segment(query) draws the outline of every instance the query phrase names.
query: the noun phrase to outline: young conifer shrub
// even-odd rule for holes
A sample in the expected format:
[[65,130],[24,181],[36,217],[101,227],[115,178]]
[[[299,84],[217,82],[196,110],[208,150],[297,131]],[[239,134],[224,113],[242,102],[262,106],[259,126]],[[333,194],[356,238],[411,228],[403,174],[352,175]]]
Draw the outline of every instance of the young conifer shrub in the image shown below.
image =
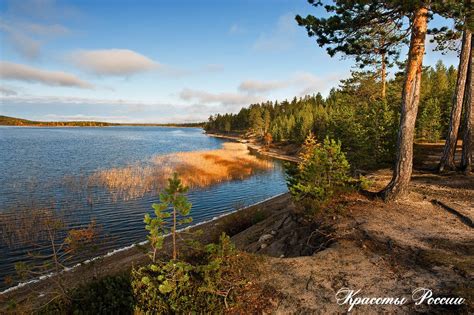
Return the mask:
[[[229,237],[223,234],[220,239],[218,244],[210,244],[204,247],[192,242],[186,242],[195,246],[192,251],[194,257],[185,252],[178,256],[178,247],[177,240],[178,236],[177,226],[191,222],[190,212],[191,206],[186,196],[187,188],[181,182],[177,174],[168,180],[168,185],[160,196],[161,203],[153,205],[155,216],[146,215],[144,221],[149,232],[148,239],[150,243],[151,251],[150,256],[151,264],[132,270],[132,285],[135,301],[135,308],[138,313],[155,314],[222,313],[232,299],[230,295],[232,289],[239,286],[239,277],[233,267],[236,257],[235,251]],[[163,261],[164,255],[157,255],[163,246],[167,232],[171,232],[172,246],[172,259]],[[171,227],[167,228],[167,221],[171,221]]]
[[[155,262],[157,251],[162,248],[164,236],[169,231],[166,226],[166,218],[172,218],[171,232],[173,247],[173,260],[177,260],[177,248],[176,244],[177,228],[182,225],[192,223],[192,218],[188,216],[192,206],[185,195],[188,190],[188,187],[184,186],[176,173],[174,173],[172,178],[168,178],[168,185],[160,195],[160,203],[151,205],[153,206],[155,217],[152,217],[148,214],[145,215],[144,222],[146,224],[145,228],[149,231],[148,239],[152,248],[151,257],[152,261]],[[171,211],[166,211],[171,207]]]
[[311,132],[305,139],[300,156],[301,160],[296,167],[288,171],[288,184],[289,190],[297,202],[301,203],[306,208],[314,208],[311,210],[316,210],[326,204],[335,194],[349,187],[353,180],[349,175],[350,166],[343,151],[341,149],[341,143],[326,137],[323,143],[317,143],[316,139]]

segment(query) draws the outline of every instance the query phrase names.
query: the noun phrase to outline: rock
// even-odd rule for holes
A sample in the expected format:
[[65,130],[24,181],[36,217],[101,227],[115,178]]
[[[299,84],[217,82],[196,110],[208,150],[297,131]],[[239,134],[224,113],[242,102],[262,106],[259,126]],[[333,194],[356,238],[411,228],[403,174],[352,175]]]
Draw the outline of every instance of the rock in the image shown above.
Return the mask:
[[262,243],[267,241],[273,238],[273,235],[269,234],[265,234],[263,235],[259,238],[258,243]]
[[260,248],[263,249],[267,247],[267,244],[263,243],[264,244],[261,244]]

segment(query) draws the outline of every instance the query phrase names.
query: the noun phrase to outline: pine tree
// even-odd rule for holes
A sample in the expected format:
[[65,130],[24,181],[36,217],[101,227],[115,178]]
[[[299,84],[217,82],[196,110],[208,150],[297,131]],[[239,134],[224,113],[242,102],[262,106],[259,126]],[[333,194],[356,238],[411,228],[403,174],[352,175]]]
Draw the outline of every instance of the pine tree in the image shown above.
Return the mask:
[[[407,33],[402,31],[403,23],[402,16],[387,15],[385,5],[380,1],[344,1],[338,0],[332,5],[324,5],[326,11],[331,14],[329,18],[318,18],[309,14],[305,19],[297,15],[296,20],[300,26],[304,26],[310,38],[315,36],[319,47],[325,47],[330,56],[340,53],[354,57],[357,64],[362,68],[369,66],[380,67],[381,97],[386,98],[386,85],[387,67],[393,66],[398,59],[401,45],[407,41]],[[323,5],[321,1],[308,0],[308,2],[315,6]]]

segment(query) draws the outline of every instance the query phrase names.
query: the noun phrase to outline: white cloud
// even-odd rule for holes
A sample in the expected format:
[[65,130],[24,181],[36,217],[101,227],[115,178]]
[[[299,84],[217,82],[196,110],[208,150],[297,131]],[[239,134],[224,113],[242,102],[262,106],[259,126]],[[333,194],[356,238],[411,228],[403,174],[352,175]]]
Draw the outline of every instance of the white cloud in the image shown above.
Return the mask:
[[16,80],[43,84],[53,86],[68,86],[88,89],[93,88],[93,85],[80,79],[73,75],[68,73],[57,71],[51,71],[39,69],[24,65],[4,61],[0,61],[0,77],[7,80]]
[[268,81],[250,80],[246,80],[242,82],[241,82],[238,88],[241,92],[242,91],[250,93],[261,93],[288,87],[289,85],[289,81]]
[[6,36],[6,40],[17,53],[26,58],[31,60],[36,59],[40,56],[41,48],[44,41],[37,38],[61,36],[69,33],[69,30],[64,26],[57,24],[47,25],[31,23],[8,22],[4,20],[0,20],[0,29]]
[[[47,104],[49,108],[58,108],[53,113],[48,112],[41,116],[34,117],[35,119],[46,120],[91,120],[111,122],[146,123],[190,122],[205,121],[212,114],[219,112],[229,112],[229,107],[221,105],[205,105],[170,103],[164,103],[153,101],[114,99],[86,98],[78,97],[50,96],[44,96],[26,95],[24,94],[19,96],[8,96],[2,97],[2,105],[10,111],[17,107],[34,109],[45,108]],[[103,112],[104,107],[109,115],[98,114],[93,111],[99,109]]]
[[239,86],[239,90],[248,93],[263,93],[283,89],[292,88],[297,90],[298,95],[302,95],[311,94],[324,91],[329,87],[335,85],[340,80],[346,77],[340,73],[328,75],[323,78],[307,72],[296,72],[288,80],[272,80],[268,81],[258,80],[244,80]]
[[297,31],[297,26],[294,17],[295,15],[292,13],[288,13],[279,17],[277,24],[272,32],[268,33],[262,33],[255,42],[253,46],[253,49],[266,52],[271,51],[284,51],[290,49],[294,44],[294,38]]
[[90,115],[80,114],[66,115],[48,114],[44,116],[46,120],[57,121],[91,121],[114,122],[126,122],[127,120],[127,116],[121,116],[113,115],[109,116],[97,115]]
[[13,48],[21,55],[29,59],[35,59],[39,57],[41,48],[41,42],[33,39],[21,33],[14,32],[9,34],[8,39]]
[[2,86],[0,86],[0,94],[1,94],[5,96],[14,96],[18,94],[16,91],[10,88]]
[[205,104],[213,103],[225,105],[248,105],[252,103],[259,102],[264,100],[264,98],[260,96],[238,93],[212,93],[204,91],[185,88],[179,94],[180,98],[184,100],[190,101],[194,101]]
[[99,75],[122,76],[127,76],[141,72],[149,71],[161,67],[158,63],[145,56],[131,50],[125,49],[105,49],[103,50],[85,50],[77,51],[71,54],[70,59],[75,65],[84,70]]
[[3,21],[0,21],[0,30],[6,34],[6,40],[12,47],[16,51],[21,55],[29,59],[35,59],[39,56],[41,47],[41,42],[32,38],[24,32],[19,28],[13,25],[11,25]]

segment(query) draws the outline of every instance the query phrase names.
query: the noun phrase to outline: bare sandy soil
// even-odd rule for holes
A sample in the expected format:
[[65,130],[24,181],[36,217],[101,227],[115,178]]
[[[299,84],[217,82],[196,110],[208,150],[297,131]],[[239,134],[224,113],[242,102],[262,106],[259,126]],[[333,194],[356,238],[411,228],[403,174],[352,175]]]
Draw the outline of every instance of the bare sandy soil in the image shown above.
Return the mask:
[[[386,204],[380,200],[372,200],[358,193],[341,197],[326,211],[307,221],[295,213],[291,203],[288,208],[234,236],[233,241],[243,250],[266,255],[256,281],[271,298],[272,303],[266,311],[278,314],[323,314],[346,313],[350,305],[337,305],[335,294],[342,288],[360,290],[359,297],[404,297],[408,300],[403,306],[375,305],[355,306],[352,312],[356,314],[405,313],[474,313],[474,232],[472,223],[474,219],[474,177],[456,174],[438,175],[424,171],[415,171],[410,192],[402,201]],[[431,289],[434,297],[462,297],[466,300],[461,307],[415,305],[411,297],[413,290],[420,287]],[[381,170],[368,176],[375,182],[372,188],[375,192],[390,181],[391,174],[390,170]],[[423,154],[438,155],[422,147]]]

